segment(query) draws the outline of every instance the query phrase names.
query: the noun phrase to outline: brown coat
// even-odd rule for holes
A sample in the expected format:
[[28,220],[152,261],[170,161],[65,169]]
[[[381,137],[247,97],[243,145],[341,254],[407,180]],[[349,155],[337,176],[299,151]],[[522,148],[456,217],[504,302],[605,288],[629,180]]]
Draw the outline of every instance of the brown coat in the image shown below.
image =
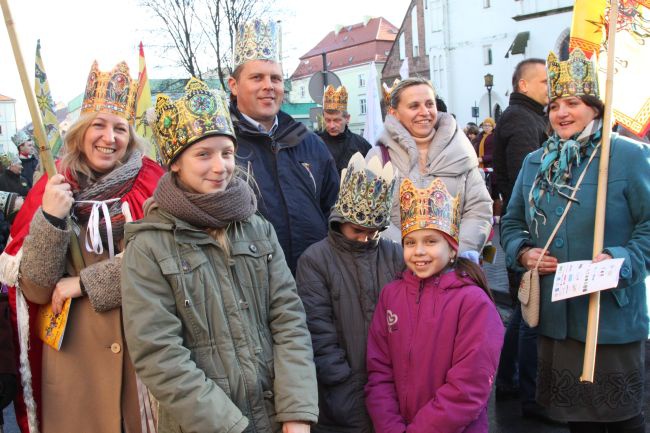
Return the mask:
[[[123,423],[125,433],[141,433],[141,426],[134,369],[130,361],[124,340],[121,323],[121,300],[119,282],[120,258],[109,260],[106,253],[100,256],[87,252],[84,247],[85,226],[80,229],[80,245],[87,267],[80,274],[89,296],[73,299],[61,351],[56,351],[48,346],[43,345],[42,372],[41,432],[46,433],[91,432],[96,433],[120,433]],[[66,253],[71,233],[70,229],[60,230],[45,219],[41,209],[36,212],[30,228],[30,233],[23,246],[23,256],[20,268],[20,286],[28,300],[41,304],[49,303],[56,282],[72,269]],[[97,286],[97,281],[112,281],[116,283]],[[43,256],[53,259],[45,263]],[[97,312],[98,306],[107,311]]]

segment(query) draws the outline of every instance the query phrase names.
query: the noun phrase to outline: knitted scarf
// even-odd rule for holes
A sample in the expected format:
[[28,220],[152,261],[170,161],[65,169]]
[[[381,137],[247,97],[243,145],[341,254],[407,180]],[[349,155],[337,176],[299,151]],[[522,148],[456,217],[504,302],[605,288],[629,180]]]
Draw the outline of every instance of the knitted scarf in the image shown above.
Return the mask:
[[225,228],[232,222],[241,221],[251,216],[257,209],[257,200],[250,185],[238,177],[234,176],[224,191],[206,194],[192,193],[181,188],[175,178],[168,172],[160,180],[153,197],[160,208],[178,218],[200,228]]
[[556,193],[569,200],[574,189],[571,185],[572,170],[580,165],[582,158],[595,149],[600,142],[602,130],[602,120],[596,119],[587,125],[583,131],[565,140],[561,139],[555,132],[543,145],[541,164],[529,194],[530,216],[536,231],[538,222],[536,218],[541,216],[542,224],[546,224],[546,214],[541,208],[542,199],[546,193],[547,203],[550,199],[550,195]]
[[[88,179],[83,175],[79,175],[77,180],[69,179],[74,195],[75,202],[86,201],[104,201],[114,199],[121,199],[132,187],[142,166],[142,154],[136,149],[125,163],[116,167],[93,183],[89,183]],[[115,244],[123,238],[125,218],[121,210],[121,200],[117,200],[108,204],[111,221],[113,239]],[[93,206],[89,203],[75,203],[73,210],[73,217],[83,225],[87,225]],[[106,223],[102,214],[99,223],[99,232],[105,247],[107,242]]]

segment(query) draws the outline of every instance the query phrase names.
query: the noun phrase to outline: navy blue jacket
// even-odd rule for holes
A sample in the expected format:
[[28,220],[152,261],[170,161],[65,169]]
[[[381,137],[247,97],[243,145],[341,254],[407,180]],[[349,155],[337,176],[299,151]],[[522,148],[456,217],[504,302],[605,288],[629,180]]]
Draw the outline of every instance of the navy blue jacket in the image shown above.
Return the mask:
[[328,232],[327,222],[331,208],[334,204],[338,195],[339,179],[335,163],[323,141],[314,133],[282,111],[278,113],[278,127],[271,135],[261,132],[247,121],[233,104],[230,108],[237,138],[237,163],[243,170],[252,174],[259,190],[258,209],[273,226],[277,234],[291,272],[295,275],[297,261],[304,250],[312,244],[325,238]]

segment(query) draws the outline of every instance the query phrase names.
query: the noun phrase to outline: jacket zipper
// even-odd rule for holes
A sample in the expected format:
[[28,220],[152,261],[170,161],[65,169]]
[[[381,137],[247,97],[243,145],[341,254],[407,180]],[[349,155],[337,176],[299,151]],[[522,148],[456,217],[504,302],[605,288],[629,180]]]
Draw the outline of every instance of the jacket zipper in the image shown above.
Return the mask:
[[[420,301],[421,297],[424,287],[424,280],[420,280],[418,291],[418,294],[416,300],[416,317],[415,330],[413,335],[409,343],[408,362],[408,369],[405,371],[409,372],[412,370],[411,365],[413,343],[415,339],[414,337],[417,333],[419,324]],[[409,390],[407,389],[405,400],[405,407],[408,408],[408,404]],[[406,420],[409,422],[411,420]]]
[[[284,193],[283,189],[281,188],[278,171],[278,155],[280,150],[275,139],[273,137],[269,136],[271,143],[272,154],[274,158],[274,165],[273,163],[275,181],[282,199],[284,218],[287,228],[288,233],[291,233],[291,222],[288,211],[287,202]],[[293,239],[291,235],[288,238],[289,247],[289,251],[285,251],[285,255],[291,262],[293,255]]]

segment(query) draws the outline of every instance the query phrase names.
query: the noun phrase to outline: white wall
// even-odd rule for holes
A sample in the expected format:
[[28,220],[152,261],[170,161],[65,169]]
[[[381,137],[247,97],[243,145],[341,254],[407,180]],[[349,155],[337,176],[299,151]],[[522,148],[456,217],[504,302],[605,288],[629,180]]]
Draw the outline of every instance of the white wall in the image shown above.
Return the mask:
[[[471,116],[471,108],[476,100],[479,107],[479,122],[488,115],[488,93],[484,85],[484,74],[491,73],[494,77],[494,86],[491,93],[493,108],[497,103],[505,110],[512,90],[511,79],[516,64],[526,58],[537,57],[546,59],[550,50],[556,50],[560,38],[570,26],[572,13],[568,12],[530,19],[515,21],[514,16],[548,11],[560,7],[571,6],[574,2],[566,0],[490,0],[490,8],[483,8],[484,0],[427,0],[427,37],[432,79],[439,95],[445,100],[450,112],[455,113],[460,125],[474,120]],[[525,54],[504,57],[517,34],[526,31],[531,32]],[[484,52],[486,45],[492,49],[492,65],[484,65]],[[440,63],[440,58],[444,69],[440,79],[435,76],[436,62]]]
[[0,101],[0,126],[1,130],[0,137],[0,153],[10,153],[16,154],[17,150],[11,139],[12,136],[16,134],[15,105],[15,101]]

